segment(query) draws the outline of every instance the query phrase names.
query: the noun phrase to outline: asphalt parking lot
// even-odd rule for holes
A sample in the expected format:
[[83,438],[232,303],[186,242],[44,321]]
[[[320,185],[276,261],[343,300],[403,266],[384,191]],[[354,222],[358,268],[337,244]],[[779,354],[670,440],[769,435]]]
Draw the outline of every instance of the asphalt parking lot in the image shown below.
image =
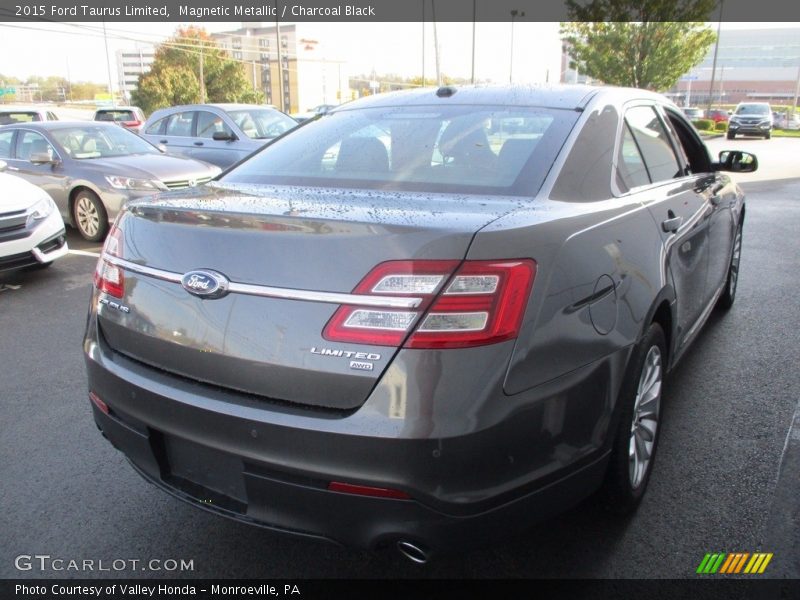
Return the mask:
[[[71,232],[69,242],[74,252],[46,271],[0,275],[0,412],[3,430],[0,436],[0,532],[0,577],[90,577],[94,576],[302,578],[472,578],[561,577],[662,578],[691,577],[706,552],[775,552],[767,575],[800,577],[798,430],[788,437],[800,396],[800,313],[798,307],[800,240],[800,179],[745,184],[748,199],[739,293],[735,307],[725,316],[716,315],[668,381],[661,444],[647,496],[633,519],[611,519],[591,500],[504,543],[454,556],[442,556],[425,566],[414,565],[392,552],[364,553],[280,535],[217,517],[186,505],[145,483],[99,434],[91,418],[80,346],[97,246],[83,243]],[[193,570],[180,572],[126,570],[107,572],[19,571],[14,558],[22,554],[45,554],[66,559],[193,560]]]

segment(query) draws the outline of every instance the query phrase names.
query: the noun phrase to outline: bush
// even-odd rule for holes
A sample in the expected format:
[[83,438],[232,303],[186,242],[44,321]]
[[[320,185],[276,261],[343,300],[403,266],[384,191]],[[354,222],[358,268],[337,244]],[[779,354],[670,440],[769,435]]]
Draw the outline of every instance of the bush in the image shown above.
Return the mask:
[[699,130],[703,130],[707,131],[710,130],[714,130],[714,121],[710,119],[698,119],[693,121],[694,126]]
[[728,128],[728,123],[726,122],[717,122],[714,127],[715,131],[726,132],[727,132]]

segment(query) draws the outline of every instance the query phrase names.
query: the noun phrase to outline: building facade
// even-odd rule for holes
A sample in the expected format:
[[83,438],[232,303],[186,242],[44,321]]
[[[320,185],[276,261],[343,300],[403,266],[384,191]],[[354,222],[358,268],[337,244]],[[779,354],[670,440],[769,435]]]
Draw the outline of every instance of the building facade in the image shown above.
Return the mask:
[[322,104],[338,104],[350,98],[349,77],[345,62],[333,59],[327,55],[324,44],[311,36],[303,34],[302,25],[290,24],[277,26],[258,23],[241,23],[241,27],[236,30],[211,34],[212,38],[236,60],[242,62],[254,88],[263,91],[267,102],[288,113],[302,112]]
[[[800,27],[787,27],[776,29],[721,30],[715,72],[713,68],[714,45],[709,51],[703,62],[691,70],[667,93],[680,105],[707,105],[710,98],[712,104],[734,104],[744,101],[764,101],[776,104],[792,105],[800,82]],[[714,72],[714,83],[711,89],[712,72]]]
[[131,99],[131,93],[137,88],[139,76],[149,71],[155,57],[155,49],[151,46],[145,46],[137,49],[119,50],[116,54],[119,91],[123,102],[130,103]]

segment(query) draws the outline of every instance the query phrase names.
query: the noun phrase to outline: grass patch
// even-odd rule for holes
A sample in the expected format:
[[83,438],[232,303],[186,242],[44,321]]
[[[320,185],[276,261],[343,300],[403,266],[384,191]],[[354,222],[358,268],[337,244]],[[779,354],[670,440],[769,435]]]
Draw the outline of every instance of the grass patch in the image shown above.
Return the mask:
[[772,130],[772,137],[785,137],[800,138],[800,130]]

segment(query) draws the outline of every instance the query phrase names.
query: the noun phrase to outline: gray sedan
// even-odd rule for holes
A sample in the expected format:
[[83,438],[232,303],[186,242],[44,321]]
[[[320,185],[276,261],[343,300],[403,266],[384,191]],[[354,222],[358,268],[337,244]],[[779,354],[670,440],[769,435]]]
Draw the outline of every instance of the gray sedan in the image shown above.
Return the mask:
[[286,532],[369,548],[393,544],[412,561],[424,562],[432,552],[495,539],[565,508],[599,489],[610,510],[629,514],[641,502],[651,476],[663,419],[662,386],[715,309],[722,314],[735,304],[745,211],[744,193],[725,171],[751,172],[758,167],[755,155],[732,150],[712,159],[694,127],[666,97],[642,90],[574,86],[525,88],[450,87],[378,95],[350,103],[270,144],[205,187],[130,204],[119,219],[98,268],[84,343],[93,418],[114,447],[125,453],[140,475],[171,494],[208,511]]
[[169,153],[196,158],[226,168],[262,147],[270,140],[295,127],[298,123],[288,115],[268,106],[240,104],[202,104],[177,106],[155,111],[146,122],[140,135],[152,143],[164,145]]
[[184,157],[167,156],[157,148],[130,132],[112,123],[58,122],[29,123],[0,127],[0,158],[8,163],[8,172],[23,178],[47,191],[56,203],[65,221],[75,227],[85,239],[96,242],[104,239],[110,224],[126,201],[167,190],[192,187],[209,181],[220,172],[219,167]]

